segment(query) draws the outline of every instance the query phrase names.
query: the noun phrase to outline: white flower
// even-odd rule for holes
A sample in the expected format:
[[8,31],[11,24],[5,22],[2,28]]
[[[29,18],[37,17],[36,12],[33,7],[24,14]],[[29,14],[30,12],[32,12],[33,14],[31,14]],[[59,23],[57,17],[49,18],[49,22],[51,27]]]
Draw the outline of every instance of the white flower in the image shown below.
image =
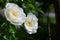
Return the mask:
[[29,13],[27,16],[25,23],[24,22],[25,28],[29,34],[32,34],[37,32],[38,26],[38,21],[37,17],[33,14]]
[[22,25],[23,23],[24,22],[25,22],[26,17],[25,13],[24,13],[22,8],[21,8],[16,4],[12,3],[8,3],[7,2],[6,7],[4,11],[5,16],[8,21],[12,24],[17,25]]

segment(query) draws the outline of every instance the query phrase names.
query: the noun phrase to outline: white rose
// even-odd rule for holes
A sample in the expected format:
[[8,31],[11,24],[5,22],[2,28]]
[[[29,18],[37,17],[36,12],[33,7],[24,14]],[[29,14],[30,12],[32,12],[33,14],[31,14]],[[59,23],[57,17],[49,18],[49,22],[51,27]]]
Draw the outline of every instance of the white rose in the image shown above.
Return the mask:
[[29,13],[27,16],[25,23],[24,22],[25,28],[29,34],[32,34],[37,32],[38,26],[38,21],[37,17],[33,14]]
[[25,22],[26,17],[25,13],[24,13],[22,8],[21,8],[16,4],[12,3],[8,3],[7,2],[6,7],[4,11],[5,16],[8,21],[12,24],[17,25],[22,25],[23,23],[24,22]]

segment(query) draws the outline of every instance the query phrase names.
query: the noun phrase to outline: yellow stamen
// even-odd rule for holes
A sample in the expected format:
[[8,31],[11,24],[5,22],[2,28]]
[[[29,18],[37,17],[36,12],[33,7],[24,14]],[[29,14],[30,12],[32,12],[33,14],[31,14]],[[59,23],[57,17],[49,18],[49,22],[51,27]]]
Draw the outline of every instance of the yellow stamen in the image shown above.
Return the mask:
[[18,16],[17,12],[14,12],[13,10],[12,14],[16,17],[18,17]]
[[32,26],[32,22],[26,22],[27,27],[28,26]]

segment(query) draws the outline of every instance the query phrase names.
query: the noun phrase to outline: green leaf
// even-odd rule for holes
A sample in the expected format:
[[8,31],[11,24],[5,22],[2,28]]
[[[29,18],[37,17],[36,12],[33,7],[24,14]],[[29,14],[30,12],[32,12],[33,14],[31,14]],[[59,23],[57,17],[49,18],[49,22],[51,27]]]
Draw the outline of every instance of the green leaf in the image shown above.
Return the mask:
[[37,11],[43,14],[45,13],[39,8],[36,8]]

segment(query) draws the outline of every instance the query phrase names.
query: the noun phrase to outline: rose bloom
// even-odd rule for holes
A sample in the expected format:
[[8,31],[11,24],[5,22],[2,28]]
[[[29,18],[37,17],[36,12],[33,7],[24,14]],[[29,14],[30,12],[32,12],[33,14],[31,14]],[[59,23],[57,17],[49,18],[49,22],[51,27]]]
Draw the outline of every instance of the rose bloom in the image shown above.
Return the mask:
[[36,16],[34,14],[30,13],[27,15],[27,17],[25,23],[24,22],[25,28],[29,34],[33,34],[37,32],[38,26],[38,20]]
[[20,8],[17,4],[13,3],[7,3],[5,7],[4,13],[6,18],[11,24],[18,25],[22,25],[23,23],[24,22],[25,22],[26,17],[25,13],[24,13],[22,8]]

